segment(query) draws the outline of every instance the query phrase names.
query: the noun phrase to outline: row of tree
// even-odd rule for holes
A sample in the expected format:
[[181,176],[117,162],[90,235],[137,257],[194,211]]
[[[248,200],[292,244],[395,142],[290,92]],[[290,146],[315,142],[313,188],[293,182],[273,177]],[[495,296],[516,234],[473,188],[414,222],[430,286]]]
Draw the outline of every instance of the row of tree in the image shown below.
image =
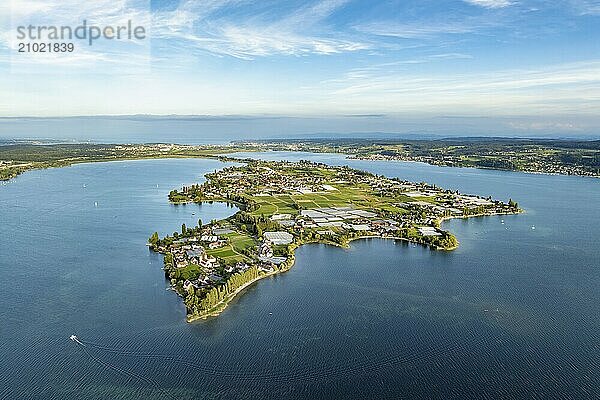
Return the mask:
[[236,221],[240,224],[240,228],[241,230],[252,234],[258,237],[262,236],[263,232],[268,231],[272,231],[281,229],[281,225],[277,222],[271,220],[264,215],[258,215],[260,216],[253,215],[245,211],[241,211],[236,213],[234,217]]
[[248,212],[252,212],[257,210],[261,206],[256,202],[249,196],[245,194],[241,193],[235,193],[227,192],[226,199],[236,203],[242,204],[244,207],[244,211]]
[[456,237],[450,233],[446,232],[442,232],[442,236],[428,236],[424,237],[425,244],[426,243],[436,247],[446,249],[452,249],[458,246],[458,241]]
[[196,315],[210,310],[220,303],[228,296],[232,294],[242,286],[258,278],[260,274],[258,268],[254,266],[242,272],[231,275],[227,280],[224,285],[214,287],[207,291],[196,289],[192,286],[189,287],[185,296],[185,303],[188,310],[188,314]]
[[158,232],[154,232],[148,240],[148,243],[152,249],[156,251],[160,246],[168,246],[172,244],[176,240],[183,238],[192,237],[198,235],[202,233],[203,225],[202,220],[198,218],[198,223],[196,227],[188,228],[184,222],[181,228],[181,233],[177,232],[173,232],[172,236],[168,236],[162,239],[160,239]]
[[170,190],[168,197],[170,201],[174,203],[181,202],[185,202],[190,201],[190,197],[187,195],[183,193],[181,193],[176,190],[172,190],[171,192]]

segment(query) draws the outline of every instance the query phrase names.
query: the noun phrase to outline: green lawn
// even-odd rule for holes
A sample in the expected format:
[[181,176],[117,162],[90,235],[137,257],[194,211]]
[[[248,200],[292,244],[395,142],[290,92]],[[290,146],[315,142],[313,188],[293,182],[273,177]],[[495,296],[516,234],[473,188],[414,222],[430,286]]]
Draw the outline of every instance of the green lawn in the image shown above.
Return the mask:
[[234,251],[231,246],[228,245],[217,249],[209,249],[208,248],[207,253],[215,257],[225,258],[232,257],[236,257],[237,255]]
[[275,214],[298,214],[298,210],[294,206],[294,202],[289,195],[285,195],[281,196],[255,196],[253,199],[259,204],[259,208],[252,213],[255,215],[259,215],[263,214],[267,216]]
[[192,280],[197,278],[202,272],[200,266],[193,264],[189,264],[189,265],[183,268],[177,270],[180,272],[182,278],[185,279]]
[[207,249],[207,254],[226,260],[228,262],[241,262],[248,261],[248,256],[243,255],[242,251],[247,248],[257,244],[254,238],[242,233],[236,232],[223,236],[229,238],[231,243],[223,247],[216,249]]
[[244,249],[256,245],[256,241],[251,237],[247,235],[240,233],[235,232],[226,236],[230,238],[234,249],[239,252]]

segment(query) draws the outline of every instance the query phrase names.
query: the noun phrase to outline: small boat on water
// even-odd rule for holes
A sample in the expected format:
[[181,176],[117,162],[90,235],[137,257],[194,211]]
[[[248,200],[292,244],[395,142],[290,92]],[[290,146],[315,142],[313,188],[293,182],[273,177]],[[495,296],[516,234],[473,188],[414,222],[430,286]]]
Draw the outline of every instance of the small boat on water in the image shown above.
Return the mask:
[[71,340],[75,342],[78,342],[78,339],[76,335],[71,335],[70,337],[70,341]]

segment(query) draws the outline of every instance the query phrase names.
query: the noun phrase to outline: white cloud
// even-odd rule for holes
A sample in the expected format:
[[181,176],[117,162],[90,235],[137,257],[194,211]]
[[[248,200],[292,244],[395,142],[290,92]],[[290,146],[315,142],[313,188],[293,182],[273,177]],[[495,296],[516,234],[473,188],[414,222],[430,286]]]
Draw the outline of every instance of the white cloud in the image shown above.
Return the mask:
[[156,37],[168,40],[179,40],[192,46],[196,50],[209,52],[221,56],[230,56],[242,59],[247,59],[278,54],[289,55],[318,54],[324,55],[336,53],[351,52],[369,48],[368,44],[347,38],[347,34],[341,34],[330,29],[322,22],[347,3],[349,0],[323,0],[295,11],[278,19],[274,19],[272,15],[267,19],[262,15],[238,15],[235,20],[226,17],[214,15],[223,8],[241,4],[244,1],[236,0],[200,2],[195,0],[188,0],[181,3],[178,8],[172,11],[156,13],[154,17],[154,33]]
[[381,112],[406,111],[454,111],[458,109],[468,109],[474,112],[507,113],[556,112],[595,113],[600,109],[600,60],[577,63],[542,67],[538,69],[520,70],[502,70],[483,73],[462,74],[458,73],[432,74],[400,72],[397,65],[389,64],[376,68],[354,69],[338,79],[321,82],[319,86],[306,88],[307,91],[319,91],[324,98],[322,102],[333,101],[337,99],[348,107],[371,106],[363,108]]
[[331,39],[312,36],[302,35],[292,31],[284,31],[271,27],[255,28],[257,27],[225,26],[220,30],[218,41],[205,47],[216,53],[225,54],[241,58],[252,58],[258,56],[264,56],[276,54],[297,55],[312,53],[321,54],[329,54],[366,49],[366,45],[340,39]]
[[509,122],[507,125],[516,130],[523,131],[551,131],[574,132],[581,131],[585,128],[581,124],[569,122],[541,121],[536,121],[526,122],[519,121],[515,122]]
[[431,59],[443,60],[462,59],[470,59],[474,58],[471,55],[462,53],[444,53],[440,54],[435,54],[428,57]]
[[463,22],[443,22],[439,23],[433,22],[424,23],[424,22],[404,24],[380,21],[372,23],[362,24],[355,26],[356,30],[373,35],[395,37],[408,39],[433,37],[442,34],[460,34],[472,32],[476,27],[469,23]]
[[600,0],[570,0],[571,5],[579,15],[600,15]]
[[473,5],[482,7],[487,8],[494,9],[507,7],[513,4],[513,2],[508,0],[463,0],[466,2]]

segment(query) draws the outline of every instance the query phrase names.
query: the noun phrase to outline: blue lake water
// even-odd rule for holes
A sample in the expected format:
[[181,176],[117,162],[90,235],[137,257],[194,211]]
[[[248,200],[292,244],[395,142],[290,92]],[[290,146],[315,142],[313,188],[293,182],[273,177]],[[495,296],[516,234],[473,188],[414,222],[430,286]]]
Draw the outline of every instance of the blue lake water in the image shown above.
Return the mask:
[[[0,282],[0,398],[13,399],[333,399],[431,398],[448,399],[525,398],[600,399],[600,206],[600,181],[592,179],[438,167],[415,163],[356,161],[333,155],[266,153],[259,157],[278,159],[309,159],[353,167],[503,199],[514,198],[527,212],[522,215],[451,221],[444,225],[460,239],[461,248],[448,254],[400,242],[377,240],[355,241],[348,250],[315,244],[298,249],[296,266],[286,274],[259,282],[234,301],[219,318],[186,325],[184,307],[163,278],[161,257],[148,251],[144,243],[154,230],[164,234],[198,221],[228,216],[236,210],[223,204],[171,206],[165,197],[172,188],[202,180],[202,175],[225,165],[213,160],[153,160],[75,165],[67,168],[28,172],[0,188],[0,267],[4,278]],[[86,346],[68,340],[75,333]]]

